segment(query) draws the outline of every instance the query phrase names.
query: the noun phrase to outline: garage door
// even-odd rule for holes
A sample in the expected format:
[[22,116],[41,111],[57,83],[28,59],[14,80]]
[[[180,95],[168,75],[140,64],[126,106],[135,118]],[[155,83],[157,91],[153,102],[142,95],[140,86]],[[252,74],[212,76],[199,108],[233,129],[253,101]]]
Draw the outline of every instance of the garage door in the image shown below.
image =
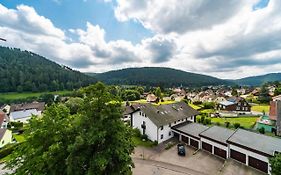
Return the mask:
[[245,164],[246,164],[246,155],[237,151],[231,149],[230,152],[230,157],[236,160]]
[[195,140],[191,139],[190,140],[190,145],[198,149],[199,147],[199,142]]
[[250,166],[257,169],[262,171],[266,173],[268,173],[268,163],[265,162],[250,156],[249,157],[249,166]]
[[182,141],[188,144],[189,144],[188,139],[188,137],[182,136]]
[[214,154],[225,159],[227,158],[227,152],[225,150],[215,147],[214,148]]
[[205,142],[202,142],[202,149],[207,151],[211,153],[212,153],[212,145],[209,144]]

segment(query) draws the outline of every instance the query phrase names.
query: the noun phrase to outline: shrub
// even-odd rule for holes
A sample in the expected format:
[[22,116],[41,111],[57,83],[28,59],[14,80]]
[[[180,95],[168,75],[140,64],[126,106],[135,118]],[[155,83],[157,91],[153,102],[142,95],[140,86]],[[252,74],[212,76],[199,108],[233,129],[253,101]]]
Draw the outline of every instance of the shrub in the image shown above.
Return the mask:
[[197,123],[201,123],[201,118],[198,118],[196,119]]
[[139,129],[138,128],[134,128],[136,129],[133,129],[134,135],[137,137],[141,137],[141,133]]
[[219,126],[222,124],[220,122],[216,122],[216,125]]
[[195,105],[201,105],[203,103],[200,101],[196,101],[192,103]]
[[141,135],[141,139],[144,140],[148,140],[148,136],[146,134],[142,134],[144,135]]
[[7,145],[0,150],[0,159],[1,159],[11,154],[15,148],[17,144],[9,144]]
[[211,123],[211,119],[207,119],[207,117],[205,120],[207,125],[210,125]]
[[264,127],[261,127],[261,129],[260,127],[258,131],[260,132],[258,133],[265,134],[265,128]]
[[206,109],[213,109],[215,107],[215,103],[213,102],[207,102],[203,103],[203,108]]
[[240,127],[240,123],[234,123],[233,125],[235,129],[239,128]]
[[230,126],[230,122],[225,122],[226,129],[227,128],[231,127]]
[[201,119],[200,123],[204,123],[205,119],[205,116],[201,116],[200,121]]

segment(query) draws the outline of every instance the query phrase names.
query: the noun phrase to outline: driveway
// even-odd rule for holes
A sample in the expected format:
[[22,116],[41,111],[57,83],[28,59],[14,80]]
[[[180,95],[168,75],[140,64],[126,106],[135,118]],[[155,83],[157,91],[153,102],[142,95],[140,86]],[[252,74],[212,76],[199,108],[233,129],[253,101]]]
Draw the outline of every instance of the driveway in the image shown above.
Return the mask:
[[196,175],[200,174],[211,175],[264,175],[264,174],[252,168],[246,166],[242,164],[230,159],[226,160],[222,159],[204,151],[200,150],[197,153],[194,148],[190,147],[186,147],[186,156],[184,157],[177,155],[177,147],[175,146],[166,151],[158,152],[153,149],[148,148],[138,147],[135,150],[135,154],[132,156],[135,164],[135,168],[133,170],[133,174],[140,175],[165,175],[181,175],[185,174],[192,175]]

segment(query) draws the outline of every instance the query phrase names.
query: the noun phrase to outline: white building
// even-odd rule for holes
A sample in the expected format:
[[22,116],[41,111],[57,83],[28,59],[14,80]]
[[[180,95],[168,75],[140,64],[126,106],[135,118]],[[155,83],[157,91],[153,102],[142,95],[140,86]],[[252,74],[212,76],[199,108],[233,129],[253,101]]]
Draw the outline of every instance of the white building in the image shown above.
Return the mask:
[[9,130],[4,128],[0,128],[0,148],[1,148],[10,143],[12,143],[12,132]]
[[150,140],[160,143],[169,139],[174,136],[172,132],[171,127],[188,121],[192,121],[192,122],[196,121],[196,117],[199,113],[195,110],[183,102],[173,103],[175,104],[161,105],[157,106],[150,104],[144,104],[140,105],[138,109],[132,115],[131,122],[133,128],[138,128],[141,132],[141,134],[146,134]]
[[45,103],[43,102],[41,103],[35,102],[33,103],[21,104],[11,105],[10,113],[9,118],[10,118],[10,122],[20,122],[27,123],[28,121],[32,116],[33,115],[37,116],[41,115],[44,109],[45,105]]

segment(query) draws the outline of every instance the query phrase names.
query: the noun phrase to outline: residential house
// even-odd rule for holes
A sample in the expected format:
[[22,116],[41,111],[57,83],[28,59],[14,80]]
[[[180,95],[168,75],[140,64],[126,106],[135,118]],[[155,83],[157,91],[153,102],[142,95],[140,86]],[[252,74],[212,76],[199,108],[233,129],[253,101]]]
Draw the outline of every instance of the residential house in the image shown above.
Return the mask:
[[214,100],[215,103],[218,104],[224,101],[226,101],[226,98],[223,96],[217,96]]
[[159,98],[153,94],[148,94],[146,98],[146,101],[149,102],[158,102],[159,100]]
[[244,112],[249,112],[251,111],[251,107],[247,101],[245,99],[241,97],[232,97],[230,98],[229,98],[225,101],[220,102],[217,107],[218,109],[219,110],[231,112],[241,112],[246,113]]
[[35,116],[41,115],[44,109],[45,105],[45,103],[43,102],[37,103],[39,102],[32,102],[34,103],[19,104],[11,105],[10,113],[9,117],[11,122],[20,122],[27,123],[29,119],[30,119],[32,115],[37,115]]
[[186,123],[181,125],[172,127],[172,132],[178,137],[180,141],[185,142],[186,144],[205,151],[222,158],[226,159],[230,158],[266,173],[270,174],[271,167],[270,166],[269,159],[275,155],[276,153],[281,152],[281,139],[268,136],[264,135],[241,129],[233,130],[217,126],[209,127],[200,124],[194,123]]
[[8,115],[10,112],[10,110],[11,106],[9,105],[3,105],[0,109],[0,111],[2,111]]
[[171,127],[188,121],[192,121],[192,122],[196,121],[196,116],[200,113],[194,109],[183,102],[178,102],[178,103],[163,105],[156,106],[151,104],[141,104],[138,109],[132,115],[131,122],[133,128],[138,128],[142,134],[146,134],[150,140],[160,143],[169,139],[173,137],[173,133],[172,132]]
[[9,121],[7,114],[0,110],[0,128],[7,128],[7,125]]
[[12,131],[9,130],[5,128],[0,128],[0,148],[1,148],[10,143],[12,143]]

